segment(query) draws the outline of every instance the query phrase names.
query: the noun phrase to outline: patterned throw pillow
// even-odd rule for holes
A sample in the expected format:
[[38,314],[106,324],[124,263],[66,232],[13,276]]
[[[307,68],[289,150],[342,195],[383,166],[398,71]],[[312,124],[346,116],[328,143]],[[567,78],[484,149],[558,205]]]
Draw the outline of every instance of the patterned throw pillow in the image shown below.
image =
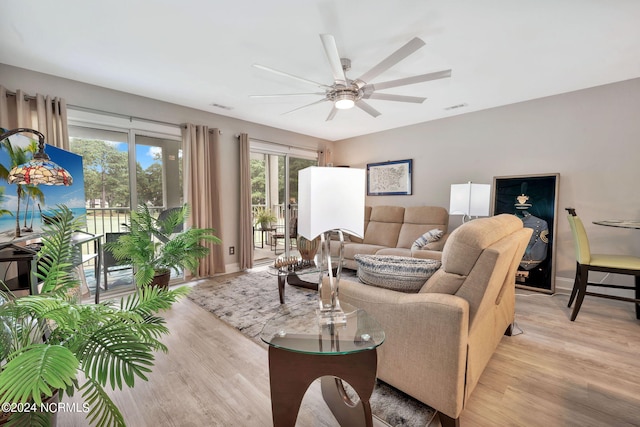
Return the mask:
[[418,250],[423,249],[425,245],[436,241],[440,239],[444,233],[441,229],[432,229],[421,236],[414,242],[411,248],[413,250]]

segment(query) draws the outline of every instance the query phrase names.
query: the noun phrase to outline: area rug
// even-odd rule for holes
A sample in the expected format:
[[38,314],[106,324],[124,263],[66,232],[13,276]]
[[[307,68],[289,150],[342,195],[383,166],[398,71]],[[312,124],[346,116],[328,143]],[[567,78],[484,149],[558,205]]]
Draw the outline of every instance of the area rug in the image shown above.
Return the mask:
[[[280,307],[277,283],[277,278],[266,271],[256,271],[201,281],[192,288],[189,298],[241,332],[251,339],[266,347],[259,336],[265,322],[274,315]],[[395,427],[424,427],[429,425],[435,416],[435,411],[427,406],[381,381],[377,381],[375,389],[370,401],[373,414]],[[290,307],[300,304],[311,304],[315,302],[316,292],[297,287],[285,285],[285,304]],[[352,271],[343,272],[343,274],[357,279]]]

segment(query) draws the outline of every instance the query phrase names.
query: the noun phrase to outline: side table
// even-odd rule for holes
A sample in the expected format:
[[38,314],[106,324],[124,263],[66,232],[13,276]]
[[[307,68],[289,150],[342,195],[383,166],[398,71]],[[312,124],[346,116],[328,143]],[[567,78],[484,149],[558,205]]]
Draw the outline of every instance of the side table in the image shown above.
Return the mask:
[[255,243],[255,233],[260,231],[261,235],[261,243],[260,248],[264,248],[264,246],[266,239],[267,234],[265,233],[272,233],[276,231],[276,227],[258,228],[257,229],[254,225],[253,228],[253,232],[254,248],[258,248],[257,247]]
[[[384,332],[378,323],[364,311],[342,303],[347,319],[346,325],[320,325],[313,303],[289,308],[283,307],[280,312],[266,323],[261,333],[261,339],[269,345],[269,370],[273,419],[274,427],[294,426],[304,394],[311,383],[317,378],[321,378],[321,387],[323,398],[341,426],[358,427],[370,427],[374,425],[369,400],[375,385],[377,365],[377,347],[382,344],[385,338]],[[341,380],[347,381],[360,398],[354,401],[348,397]]]

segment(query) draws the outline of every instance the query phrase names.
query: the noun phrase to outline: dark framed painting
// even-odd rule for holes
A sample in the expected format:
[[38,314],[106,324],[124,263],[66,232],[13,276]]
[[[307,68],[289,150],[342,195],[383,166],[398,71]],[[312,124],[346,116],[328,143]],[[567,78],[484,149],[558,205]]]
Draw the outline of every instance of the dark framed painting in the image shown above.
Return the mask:
[[367,164],[367,195],[371,196],[394,195],[412,195],[412,159],[404,159],[406,160],[391,161]]
[[535,175],[493,177],[492,215],[507,213],[515,215],[522,220],[525,227],[533,229],[533,233],[516,273],[516,287],[548,293],[555,293],[555,263],[556,243],[555,234],[557,227],[557,214],[559,179],[560,175],[556,173]]

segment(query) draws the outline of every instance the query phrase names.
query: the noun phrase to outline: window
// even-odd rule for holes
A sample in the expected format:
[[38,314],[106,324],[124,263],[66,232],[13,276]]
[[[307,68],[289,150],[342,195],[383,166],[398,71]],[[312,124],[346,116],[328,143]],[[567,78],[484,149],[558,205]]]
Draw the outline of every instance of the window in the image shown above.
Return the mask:
[[[128,223],[131,210],[143,203],[157,213],[169,208],[181,206],[183,202],[182,179],[182,156],[180,131],[178,127],[142,122],[116,116],[104,115],[91,112],[69,110],[70,151],[83,156],[83,165],[87,214],[87,232],[104,235],[103,239],[112,239],[124,231],[122,224]],[[117,263],[106,253],[103,282],[107,292],[133,286],[131,269]]]

